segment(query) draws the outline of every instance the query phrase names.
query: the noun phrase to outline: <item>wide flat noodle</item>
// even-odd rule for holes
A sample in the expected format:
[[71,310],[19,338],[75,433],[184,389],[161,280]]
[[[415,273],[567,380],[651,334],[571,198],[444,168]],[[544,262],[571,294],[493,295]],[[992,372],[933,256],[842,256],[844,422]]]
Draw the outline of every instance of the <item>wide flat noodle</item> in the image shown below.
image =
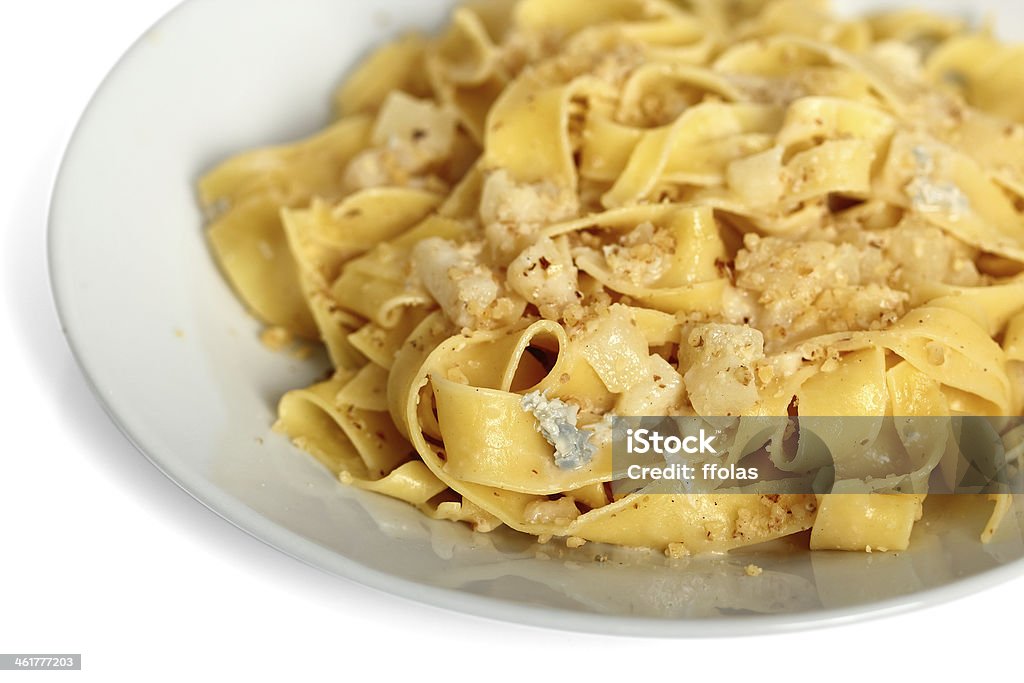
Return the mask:
[[[502,526],[536,536],[659,548],[673,555],[723,551],[809,530],[811,549],[896,550],[907,548],[931,476],[951,483],[959,467],[956,426],[931,429],[930,416],[1021,415],[1024,392],[1024,53],[954,19],[905,9],[856,19],[833,16],[824,1],[670,2],[666,0],[475,0],[457,8],[437,37],[408,34],[372,52],[335,94],[338,122],[304,142],[241,154],[210,171],[198,184],[215,257],[248,308],[265,323],[325,344],[334,371],[330,378],[281,398],[278,427],[345,483],[410,502],[432,518],[462,521],[483,532]],[[706,417],[734,441],[729,465],[755,456],[804,486],[824,456],[834,457],[837,495],[732,493],[724,489],[690,495],[643,490],[615,494],[609,417],[651,415]],[[1008,514],[1009,498],[997,496],[984,541]],[[799,416],[816,436],[786,432],[785,416]],[[1024,437],[1013,429],[999,435],[1010,454]]]

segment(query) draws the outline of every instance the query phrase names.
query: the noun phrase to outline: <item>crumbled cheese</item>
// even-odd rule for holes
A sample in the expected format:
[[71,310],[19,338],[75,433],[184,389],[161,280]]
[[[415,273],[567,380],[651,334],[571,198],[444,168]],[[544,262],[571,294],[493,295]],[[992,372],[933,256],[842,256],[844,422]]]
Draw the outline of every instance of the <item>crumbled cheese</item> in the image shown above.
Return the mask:
[[917,169],[917,174],[906,187],[907,194],[911,201],[913,209],[921,213],[942,213],[954,219],[962,216],[971,210],[970,200],[956,184],[946,180],[935,179],[936,166],[932,152],[922,145],[915,145],[910,151]]
[[449,158],[453,153],[457,132],[457,119],[454,113],[427,100],[421,100],[398,91],[392,93],[384,103],[378,116],[372,136],[373,146],[352,159],[345,171],[344,182],[349,189],[356,190],[387,186],[430,186],[441,181],[433,177],[424,177],[432,167]]
[[803,358],[799,352],[784,352],[761,360],[755,363],[755,373],[761,385],[767,385],[777,379],[785,379],[794,375],[802,367]]
[[377,147],[386,146],[393,149],[401,146],[403,154],[410,154],[409,164],[441,160],[449,156],[455,143],[458,119],[454,112],[439,106],[432,101],[415,98],[401,91],[394,91],[386,98],[375,123],[371,141]]
[[726,322],[734,324],[742,324],[751,323],[756,319],[757,311],[757,305],[751,292],[729,285],[725,288],[722,298],[722,316]]
[[886,40],[875,44],[870,50],[870,56],[884,68],[891,72],[907,77],[916,78],[922,78],[922,59],[921,54],[913,45],[894,40]]
[[935,170],[934,163],[934,159],[930,151],[922,145],[915,145],[911,150],[911,154],[917,167],[919,173],[930,175]]
[[958,186],[948,181],[933,181],[926,178],[916,177],[907,187],[907,191],[912,203],[914,210],[924,213],[939,213],[947,215],[954,219],[970,212],[971,208],[970,200]]
[[705,324],[694,327],[680,353],[686,360],[681,359],[681,367],[685,364],[688,368],[683,377],[691,403],[698,414],[708,416],[727,416],[740,414],[752,407],[759,399],[753,370],[758,361],[764,358],[764,338],[759,330],[744,326],[713,324]]
[[975,263],[977,251],[941,229],[925,223],[923,219],[907,218],[894,229],[887,231],[881,235],[884,239],[883,256],[890,263],[895,277],[904,289],[912,289],[915,282],[944,282],[964,286],[977,286],[983,284]]
[[493,270],[480,262],[482,247],[480,243],[457,245],[449,240],[433,237],[419,242],[411,253],[414,271],[430,294],[439,304],[447,317],[456,325],[463,328],[486,329],[509,324],[520,318],[526,303],[517,296],[507,293]]
[[408,174],[402,172],[389,158],[385,150],[368,149],[355,156],[349,163],[344,174],[344,185],[354,191],[364,189],[394,185],[402,185],[406,184]]
[[517,182],[505,169],[499,169],[490,173],[485,180],[482,192],[479,212],[488,242],[495,253],[509,258],[529,244],[538,230],[544,225],[573,217],[578,212],[578,199],[573,189],[560,187],[550,182],[530,184]]
[[539,391],[534,391],[523,396],[521,403],[523,409],[533,414],[537,421],[536,428],[547,441],[555,447],[555,464],[562,469],[578,469],[589,463],[596,451],[596,447],[590,442],[590,433],[577,427],[579,407],[565,402],[559,399],[549,399]]
[[758,328],[762,329],[769,349],[781,348],[794,341],[819,334],[856,329],[881,329],[894,322],[905,313],[909,299],[908,293],[891,288],[889,278],[896,266],[885,259],[882,249],[871,244],[858,245],[811,239],[796,241],[775,237],[763,238],[748,234],[744,248],[738,252],[735,261],[736,285],[754,295],[760,308],[755,318]]
[[543,317],[550,319],[559,319],[566,308],[578,302],[578,271],[569,252],[567,238],[561,238],[557,241],[544,237],[520,253],[509,266],[507,272],[508,286],[529,302],[536,306]]
[[569,496],[563,496],[555,500],[539,500],[529,503],[524,509],[524,520],[530,524],[553,524],[567,525],[576,519],[580,514],[573,498]]
[[620,394],[615,405],[615,414],[625,416],[671,415],[677,411],[680,403],[684,401],[685,392],[683,385],[683,379],[673,366],[660,355],[654,354],[648,358],[648,374],[644,379]]
[[618,244],[603,245],[602,251],[609,270],[619,276],[623,276],[636,286],[651,286],[661,279],[669,266],[669,259],[675,250],[676,244],[674,239],[666,230],[658,230],[649,222],[644,222],[624,235]]

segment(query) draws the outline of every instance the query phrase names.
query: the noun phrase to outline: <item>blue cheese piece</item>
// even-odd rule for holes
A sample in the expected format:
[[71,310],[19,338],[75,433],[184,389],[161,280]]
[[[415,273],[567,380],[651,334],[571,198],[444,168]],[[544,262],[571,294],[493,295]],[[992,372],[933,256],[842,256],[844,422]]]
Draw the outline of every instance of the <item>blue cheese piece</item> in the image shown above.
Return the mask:
[[523,409],[533,415],[537,421],[536,429],[555,449],[554,459],[557,467],[572,470],[581,468],[590,462],[598,448],[590,441],[590,434],[577,427],[578,407],[567,403],[559,399],[549,399],[538,390],[523,396],[521,403]]
[[917,145],[912,148],[911,152],[918,173],[908,185],[906,189],[914,210],[923,213],[936,213],[943,214],[955,220],[970,212],[971,206],[969,198],[956,184],[946,180],[938,180],[934,178],[936,169],[935,161],[931,151],[921,145]]
[[953,183],[948,181],[933,181],[926,178],[918,177],[911,182],[907,189],[915,210],[922,213],[939,213],[955,219],[962,216],[970,211],[971,207],[969,199],[961,189]]

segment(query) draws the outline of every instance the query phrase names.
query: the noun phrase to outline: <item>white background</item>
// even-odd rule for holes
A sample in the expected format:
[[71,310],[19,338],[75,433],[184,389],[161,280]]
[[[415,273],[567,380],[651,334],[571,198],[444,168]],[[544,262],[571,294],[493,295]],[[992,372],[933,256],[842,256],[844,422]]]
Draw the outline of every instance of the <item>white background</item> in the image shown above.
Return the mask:
[[759,677],[891,678],[897,671],[981,675],[998,672],[1018,676],[1021,636],[1019,609],[1024,603],[1024,578],[950,604],[891,618],[794,635],[697,642],[637,640],[553,632],[467,617],[391,597],[308,568],[234,529],[169,482],[122,438],[90,395],[62,339],[49,292],[45,262],[45,220],[49,192],[62,150],[92,91],[132,40],[175,4],[174,0],[15,1],[0,3],[0,414],[0,652],[84,653],[84,672],[0,673],[0,679],[179,680],[188,675],[195,680],[342,679],[371,677],[428,679],[567,677],[611,681],[643,672],[690,679],[704,675],[726,680]]

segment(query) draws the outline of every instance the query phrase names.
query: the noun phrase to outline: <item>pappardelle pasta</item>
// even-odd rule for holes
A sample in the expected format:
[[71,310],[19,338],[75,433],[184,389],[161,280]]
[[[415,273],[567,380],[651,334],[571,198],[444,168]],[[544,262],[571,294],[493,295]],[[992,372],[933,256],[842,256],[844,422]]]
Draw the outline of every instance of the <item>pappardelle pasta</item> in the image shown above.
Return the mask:
[[[372,52],[336,93],[337,121],[309,140],[232,157],[200,180],[201,201],[210,211],[209,240],[225,274],[251,311],[276,332],[324,343],[334,369],[330,378],[282,397],[277,427],[348,484],[406,501],[434,518],[466,522],[482,532],[504,525],[533,536],[654,548],[673,554],[721,552],[807,531],[811,549],[904,550],[922,510],[923,495],[613,494],[607,416],[1021,415],[1024,399],[1024,52],[955,19],[908,10],[845,20],[814,1],[475,0],[458,7],[440,36],[407,35]],[[982,538],[990,539],[1011,501],[994,495],[995,510]]]

